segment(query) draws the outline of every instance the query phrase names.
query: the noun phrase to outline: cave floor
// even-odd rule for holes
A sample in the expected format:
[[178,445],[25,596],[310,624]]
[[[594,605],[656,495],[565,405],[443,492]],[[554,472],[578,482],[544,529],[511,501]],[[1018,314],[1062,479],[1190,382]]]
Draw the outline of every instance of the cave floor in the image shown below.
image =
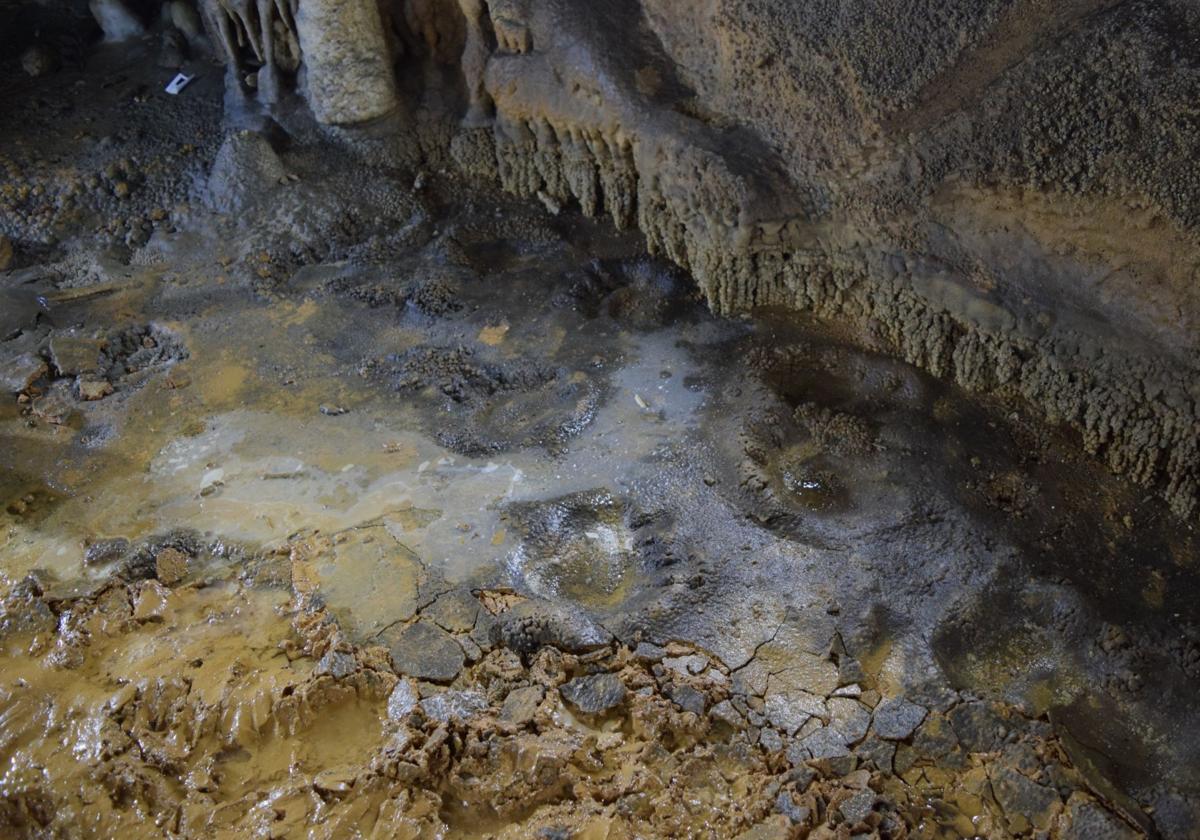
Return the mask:
[[1016,406],[979,400],[890,358],[868,339],[780,312],[724,321],[709,314],[683,271],[647,256],[638,236],[443,176],[368,167],[326,147],[239,135],[221,145],[219,79],[211,68],[178,99],[165,98],[153,67],[134,63],[14,85],[0,129],[0,198],[19,253],[0,281],[0,553],[0,825],[19,836],[730,837],[1136,836],[1191,826],[1200,786],[1200,625],[1196,535],[1141,490],[1113,478]]

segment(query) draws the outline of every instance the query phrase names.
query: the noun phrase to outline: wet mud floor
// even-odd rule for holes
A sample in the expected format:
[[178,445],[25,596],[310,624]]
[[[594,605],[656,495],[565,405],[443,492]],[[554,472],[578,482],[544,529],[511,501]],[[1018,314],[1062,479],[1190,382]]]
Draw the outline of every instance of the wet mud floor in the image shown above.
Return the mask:
[[[286,176],[266,178],[254,137],[225,144],[246,192],[217,214],[205,180],[222,135],[181,143],[169,125],[127,114],[129,134],[91,145],[67,175],[52,142],[14,144],[15,123],[5,124],[5,210],[50,233],[0,277],[0,582],[0,824],[6,837],[402,837],[1194,837],[1200,784],[1200,618],[1196,534],[1152,499],[1078,455],[1062,433],[1030,422],[1019,405],[988,404],[886,357],[869,339],[776,311],[734,321],[711,317],[684,272],[645,256],[636,236],[441,177],[372,169],[314,145],[275,143]],[[89,130],[86,84],[48,100],[17,90],[23,131]],[[191,92],[219,116],[219,81]],[[125,103],[138,78],[107,93]]]

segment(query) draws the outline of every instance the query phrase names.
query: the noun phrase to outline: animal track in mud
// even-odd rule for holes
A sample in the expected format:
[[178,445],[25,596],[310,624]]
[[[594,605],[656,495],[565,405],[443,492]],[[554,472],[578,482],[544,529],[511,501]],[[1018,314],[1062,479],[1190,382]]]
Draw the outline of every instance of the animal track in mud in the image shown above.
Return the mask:
[[595,609],[613,608],[629,600],[654,572],[674,564],[679,558],[672,530],[673,518],[665,512],[643,512],[606,489],[596,488],[545,501],[515,503],[505,508],[508,517],[522,537],[519,547],[509,560],[509,570],[518,583],[541,597],[553,599],[565,598]]
[[553,302],[558,306],[570,306],[588,318],[606,316],[628,328],[637,329],[653,329],[673,323],[698,309],[695,286],[675,267],[652,258],[604,260],[595,259],[584,269],[572,272],[567,280],[565,289],[554,296]]
[[461,284],[448,277],[420,278],[409,282],[374,283],[363,282],[351,277],[339,277],[326,282],[325,291],[336,296],[357,301],[373,309],[388,307],[402,310],[409,306],[424,315],[434,318],[443,318],[463,310],[463,305],[460,300]]
[[367,365],[369,374],[389,382],[396,391],[416,396],[428,416],[432,433],[441,444],[462,455],[480,457],[524,447],[542,447],[556,453],[591,422],[602,400],[607,383],[592,374],[525,360],[509,361],[489,360],[473,347],[461,345],[453,347],[421,346]]
[[850,388],[837,381],[833,374],[816,375],[816,361],[798,365],[802,351],[751,354],[755,380],[738,384],[734,390],[750,389],[754,409],[746,413],[738,431],[737,485],[749,507],[749,518],[786,537],[825,545],[830,541],[820,520],[853,511],[856,473],[881,447],[872,423],[858,412]]

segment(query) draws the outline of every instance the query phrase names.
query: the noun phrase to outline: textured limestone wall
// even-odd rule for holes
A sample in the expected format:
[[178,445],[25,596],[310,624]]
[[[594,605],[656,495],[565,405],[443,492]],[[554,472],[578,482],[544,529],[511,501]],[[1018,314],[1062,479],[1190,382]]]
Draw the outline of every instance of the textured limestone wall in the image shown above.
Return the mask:
[[[1084,447],[1121,474],[1161,491],[1181,516],[1194,515],[1200,478],[1198,287],[1197,182],[1199,75],[1196,11],[1182,4],[1038,3],[803,3],[732,0],[679,4],[653,0],[584,4],[560,1],[527,5],[520,40],[499,39],[485,78],[495,111],[495,172],[508,189],[610,214],[617,226],[638,225],[652,248],[691,270],[715,309],[725,313],[781,305],[848,323],[914,364],[972,389],[1022,397],[1079,433]],[[485,173],[487,160],[478,140],[462,143],[461,163]]]

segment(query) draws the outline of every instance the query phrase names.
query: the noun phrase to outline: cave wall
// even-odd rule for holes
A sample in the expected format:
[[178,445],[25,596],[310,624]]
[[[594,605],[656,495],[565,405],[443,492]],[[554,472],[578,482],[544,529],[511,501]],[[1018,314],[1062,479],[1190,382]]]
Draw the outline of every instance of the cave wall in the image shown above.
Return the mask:
[[[1183,3],[888,2],[796,3],[785,0],[707,0],[703,2],[530,0],[501,27],[523,33],[498,37],[484,77],[496,114],[490,133],[499,178],[511,191],[579,204],[644,232],[650,247],[691,270],[715,310],[730,313],[766,306],[791,307],[845,323],[916,365],[974,390],[1019,396],[1079,433],[1083,446],[1119,473],[1161,491],[1180,516],[1195,514],[1200,468],[1196,405],[1200,396],[1197,222],[1200,84],[1197,10]],[[463,167],[487,174],[486,142],[461,142]]]
[[557,207],[570,204],[643,232],[650,249],[689,269],[715,311],[732,314],[769,306],[805,311],[844,325],[864,341],[973,390],[1022,399],[1078,434],[1082,446],[1116,472],[1159,491],[1181,517],[1195,517],[1200,493],[1200,144],[1200,6],[1185,0],[811,0],[201,0],[199,6],[216,55],[226,66],[231,111],[249,108],[294,130],[299,100],[333,138],[419,169],[450,166]]

